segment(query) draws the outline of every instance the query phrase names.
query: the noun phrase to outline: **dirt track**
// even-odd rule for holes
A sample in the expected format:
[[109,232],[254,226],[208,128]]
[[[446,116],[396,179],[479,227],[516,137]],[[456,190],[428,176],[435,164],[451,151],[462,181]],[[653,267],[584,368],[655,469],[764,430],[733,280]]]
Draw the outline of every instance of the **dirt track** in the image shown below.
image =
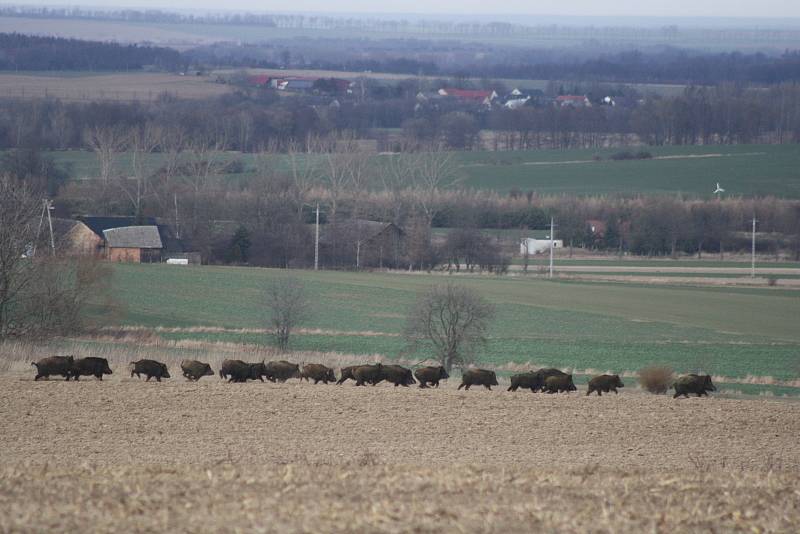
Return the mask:
[[[226,384],[215,378],[194,385],[175,378],[163,383],[145,383],[115,375],[105,382],[32,382],[28,376],[0,375],[0,452],[0,530],[81,529],[113,530],[227,530],[261,528],[265,531],[528,531],[535,526],[549,531],[662,529],[753,526],[787,532],[800,520],[800,445],[800,402],[711,399],[674,400],[628,390],[618,396],[552,395],[477,390],[457,391],[452,383],[439,390],[297,384]],[[48,511],[38,512],[43,499]]]

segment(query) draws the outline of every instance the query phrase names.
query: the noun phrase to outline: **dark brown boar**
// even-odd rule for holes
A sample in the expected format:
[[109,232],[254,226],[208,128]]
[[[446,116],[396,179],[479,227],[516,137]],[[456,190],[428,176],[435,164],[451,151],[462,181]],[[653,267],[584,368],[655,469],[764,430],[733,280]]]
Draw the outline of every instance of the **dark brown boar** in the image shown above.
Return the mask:
[[69,380],[72,367],[74,363],[74,356],[53,356],[41,359],[30,364],[38,369],[34,380],[37,381],[41,378],[49,379],[50,375],[60,375]]
[[383,365],[380,363],[372,365],[364,365],[356,367],[353,371],[353,376],[356,381],[356,386],[364,386],[366,382],[371,384],[374,386],[383,380]]
[[620,375],[600,375],[591,379],[588,383],[587,396],[596,391],[598,396],[602,396],[602,392],[608,393],[612,391],[616,394],[618,394],[617,388],[623,388],[624,386],[619,376]]
[[95,376],[97,379],[102,380],[103,375],[109,375],[113,373],[109,366],[107,359],[96,357],[86,357],[74,361],[70,374],[77,382],[80,376]]
[[159,383],[162,378],[171,378],[166,364],[154,360],[142,359],[142,360],[131,362],[131,378],[135,375],[140,379],[142,374],[144,374],[147,382],[154,377]]
[[309,380],[313,380],[315,385],[322,381],[326,385],[330,382],[336,382],[334,370],[324,365],[318,364],[304,364],[301,373],[301,379]]
[[344,367],[340,369],[340,377],[336,384],[340,385],[349,379],[356,380],[353,373],[358,366],[347,366],[349,367]]
[[183,376],[190,381],[197,381],[204,376],[213,376],[214,373],[210,365],[196,360],[182,360],[180,364]]
[[563,391],[567,392],[574,391],[577,389],[574,384],[572,374],[561,376],[550,376],[545,380],[544,389],[545,393],[559,393]]
[[248,380],[260,380],[264,383],[264,378],[267,374],[265,365],[263,361],[258,363],[249,363],[239,360],[224,360],[220,368],[219,375],[221,379],[228,379],[229,382],[245,382]]
[[716,391],[716,388],[713,384],[710,375],[703,375],[689,374],[678,378],[673,385],[675,392],[673,399],[682,395],[688,398],[690,393],[695,393],[699,397],[704,395],[707,396],[707,391]]
[[414,375],[419,383],[419,388],[427,388],[429,383],[430,384],[438,388],[440,380],[448,379],[449,375],[444,366],[430,366],[419,368],[414,371]]
[[393,384],[395,387],[400,386],[408,387],[408,386],[416,383],[413,377],[412,372],[410,369],[397,365],[384,365],[382,368],[382,376],[384,380]]
[[532,371],[518,374],[511,376],[511,384],[507,390],[508,391],[515,391],[520,388],[525,389],[529,389],[533,392],[537,391],[543,387],[543,379],[540,373]]
[[463,387],[466,391],[473,385],[482,385],[490,390],[492,385],[499,385],[494,371],[482,369],[469,369],[462,374],[462,382],[457,389],[459,390]]
[[266,376],[268,380],[275,382],[284,382],[290,378],[301,378],[300,366],[286,361],[271,361],[266,364]]

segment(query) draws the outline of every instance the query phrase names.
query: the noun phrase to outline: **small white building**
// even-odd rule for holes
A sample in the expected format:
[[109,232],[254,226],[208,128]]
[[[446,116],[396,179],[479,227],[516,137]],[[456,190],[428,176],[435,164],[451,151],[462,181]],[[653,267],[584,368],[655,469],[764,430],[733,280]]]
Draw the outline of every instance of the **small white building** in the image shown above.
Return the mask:
[[551,243],[554,249],[563,248],[563,240],[540,239],[532,238],[522,238],[520,244],[520,255],[524,256],[526,254],[531,255],[548,252],[551,247]]

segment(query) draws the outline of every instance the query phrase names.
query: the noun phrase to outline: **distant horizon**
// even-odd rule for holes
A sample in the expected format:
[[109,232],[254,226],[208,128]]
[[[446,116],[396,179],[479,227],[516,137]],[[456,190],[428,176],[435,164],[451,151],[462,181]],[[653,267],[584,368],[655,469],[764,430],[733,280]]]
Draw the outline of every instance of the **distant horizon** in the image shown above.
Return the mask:
[[376,17],[446,18],[467,19],[495,17],[500,20],[512,20],[521,18],[568,19],[634,20],[639,19],[682,21],[690,22],[702,20],[718,23],[722,21],[752,23],[757,25],[766,22],[782,25],[800,23],[800,4],[787,6],[784,0],[763,0],[756,5],[748,0],[728,1],[724,3],[720,0],[674,0],[668,9],[657,7],[642,8],[642,4],[635,0],[619,0],[612,11],[606,6],[598,13],[597,3],[591,0],[573,0],[567,7],[550,12],[552,5],[542,10],[528,2],[509,0],[505,1],[506,12],[496,12],[486,9],[484,3],[471,0],[441,0],[430,10],[428,4],[410,2],[408,11],[376,8],[374,3],[361,0],[343,0],[337,4],[340,9],[332,9],[330,4],[321,0],[295,0],[293,9],[286,10],[286,3],[250,0],[230,0],[223,9],[217,2],[209,0],[173,0],[166,6],[163,0],[110,0],[111,5],[98,5],[91,2],[82,3],[71,0],[19,0],[4,5],[9,6],[60,8],[73,7],[103,10],[128,9],[153,9],[176,12],[280,14]]

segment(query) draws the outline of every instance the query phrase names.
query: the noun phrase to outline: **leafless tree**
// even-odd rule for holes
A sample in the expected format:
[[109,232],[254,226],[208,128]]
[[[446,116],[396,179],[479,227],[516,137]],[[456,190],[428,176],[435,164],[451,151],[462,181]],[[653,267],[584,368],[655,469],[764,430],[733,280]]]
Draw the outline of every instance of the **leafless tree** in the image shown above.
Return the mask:
[[120,189],[124,192],[137,215],[141,214],[144,198],[150,193],[149,180],[149,171],[147,167],[147,160],[160,146],[162,139],[161,128],[151,123],[145,123],[142,127],[132,127],[128,133],[128,145],[131,158],[131,178],[122,178],[119,182]]
[[440,145],[431,145],[424,150],[415,154],[412,162],[413,168],[411,189],[418,209],[424,216],[430,226],[436,214],[436,199],[442,189],[452,186],[458,182],[458,175],[452,152],[446,152]]
[[7,176],[1,176],[0,181],[0,339],[13,335],[19,328],[18,321],[13,315],[20,299],[31,285],[35,284],[36,274],[29,256],[35,243],[39,218],[42,207],[42,203],[27,186]]
[[266,303],[269,316],[269,325],[270,335],[275,341],[280,350],[284,351],[288,348],[291,332],[309,316],[311,307],[303,284],[299,279],[291,277],[282,277],[272,282],[266,289]]
[[466,366],[472,359],[476,348],[486,343],[488,327],[494,316],[494,306],[472,289],[450,283],[431,286],[426,292],[419,295],[408,316],[405,331],[406,338],[412,346],[421,345],[433,351],[437,358],[448,371],[454,366]]
[[104,265],[91,258],[81,259],[54,257],[48,254],[32,255],[39,233],[42,208],[42,199],[23,183],[7,177],[0,177],[0,340],[12,337],[60,335],[76,332],[81,326],[82,312],[89,300],[96,297],[101,286],[109,278]]
[[309,139],[306,143],[305,147],[298,143],[293,141],[288,144],[286,150],[290,176],[294,185],[295,199],[297,205],[298,215],[298,219],[302,218],[303,205],[306,201],[309,193],[312,188],[320,179],[320,168],[318,158],[314,153],[310,151],[311,147],[317,146],[316,142]]
[[125,150],[129,138],[128,134],[123,127],[117,125],[113,126],[97,126],[86,130],[84,137],[86,143],[96,154],[100,167],[100,177],[103,183],[107,183],[112,178],[114,171],[114,166],[119,153]]

